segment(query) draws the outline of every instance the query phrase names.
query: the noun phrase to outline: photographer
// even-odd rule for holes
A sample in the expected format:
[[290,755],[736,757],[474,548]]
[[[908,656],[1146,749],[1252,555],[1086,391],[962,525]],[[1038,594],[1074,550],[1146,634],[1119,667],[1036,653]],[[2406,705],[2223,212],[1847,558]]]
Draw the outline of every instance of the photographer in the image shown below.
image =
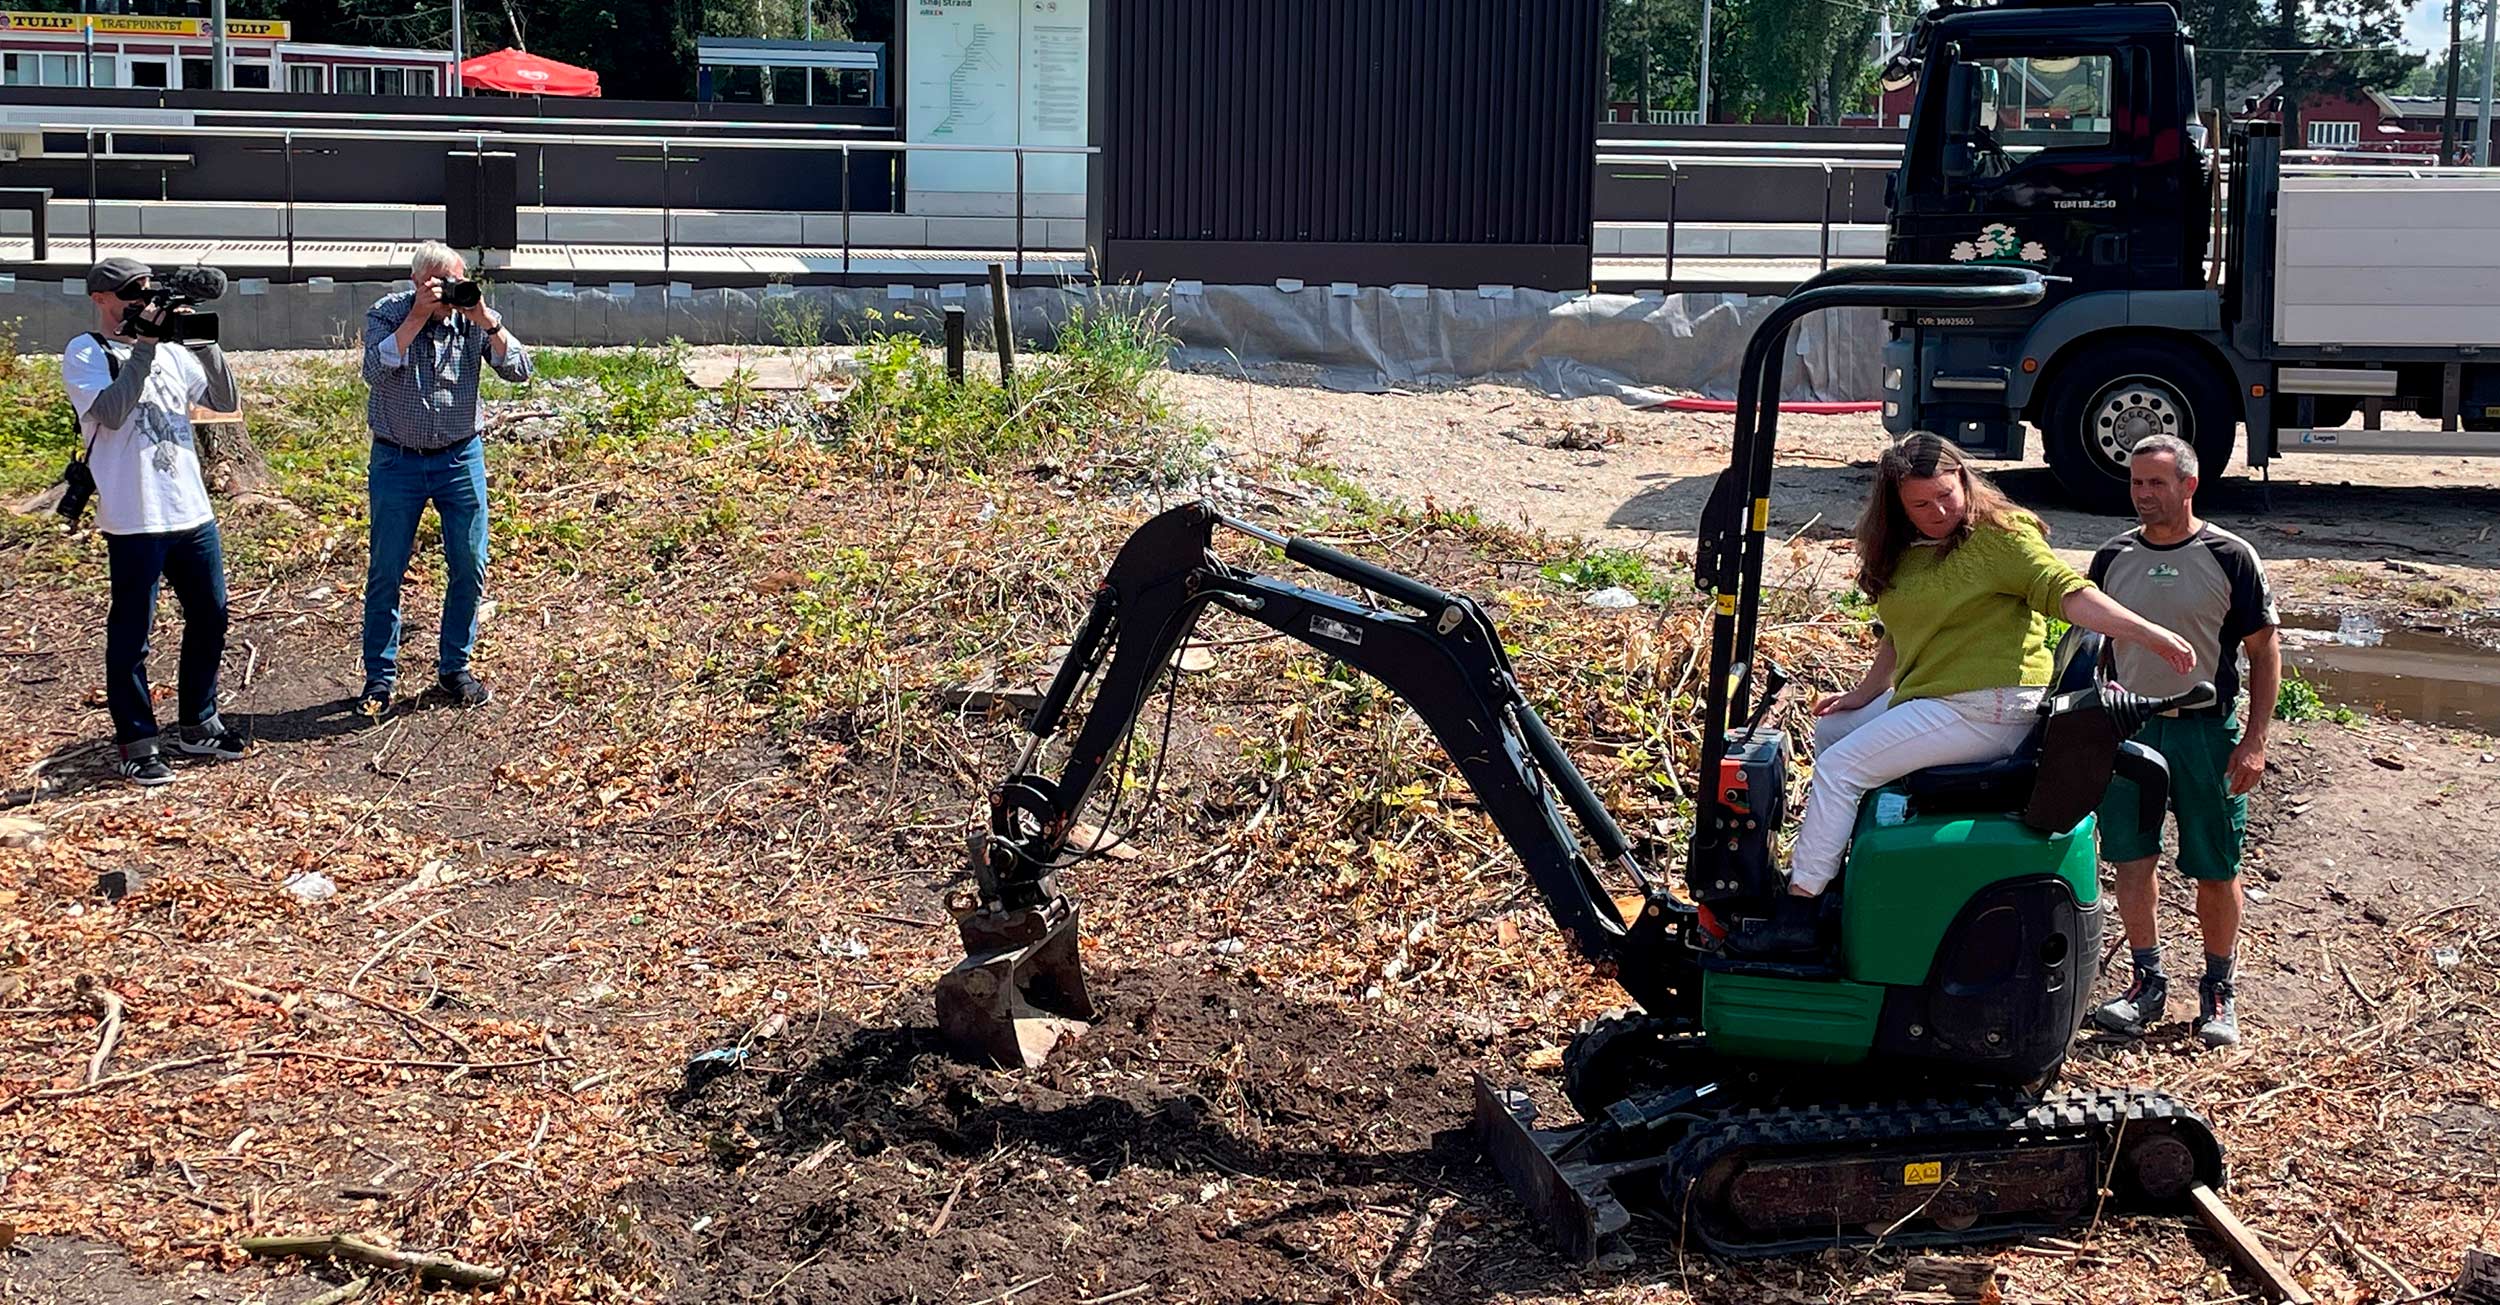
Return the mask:
[[512,382],[526,381],[532,373],[529,355],[485,301],[456,250],[428,241],[416,249],[411,269],[412,290],[384,296],[367,312],[362,373],[369,384],[368,422],[374,441],[369,465],[370,551],[363,624],[364,682],[358,709],[376,718],[389,710],[395,686],[401,626],[400,595],[421,515],[430,501],[440,516],[447,574],[437,665],[439,687],[457,705],[475,707],[489,701],[489,691],[469,670],[482,594],[488,535],[479,389],[481,363]]
[[[159,583],[169,582],[183,610],[185,625],[178,676],[180,722],[171,747],[189,756],[241,757],[245,740],[225,727],[218,714],[218,676],[229,622],[220,537],[203,479],[190,412],[199,401],[225,412],[237,406],[236,384],[216,343],[162,343],[185,335],[177,318],[188,311],[152,285],[152,269],[130,258],[110,258],[96,264],[87,275],[88,296],[96,307],[98,328],[73,340],[62,355],[62,377],[83,429],[85,473],[92,478],[99,530],[107,540],[110,582],[105,658],[107,698],[124,777],[141,786],[166,785],[176,777],[164,760],[145,667]],[[79,503],[64,499],[64,515],[74,520]],[[73,473],[73,494],[88,483]]]

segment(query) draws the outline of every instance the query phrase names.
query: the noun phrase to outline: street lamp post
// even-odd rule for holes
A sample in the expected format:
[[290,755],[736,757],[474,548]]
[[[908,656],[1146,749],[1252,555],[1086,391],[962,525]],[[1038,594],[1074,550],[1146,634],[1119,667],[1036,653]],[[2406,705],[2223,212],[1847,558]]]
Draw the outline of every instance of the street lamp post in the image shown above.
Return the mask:
[[1706,126],[1708,122],[1711,72],[1711,35],[1713,0],[1702,0],[1701,13],[1697,86],[1697,105],[1700,124]]
[[2490,163],[2494,77],[2495,20],[2500,18],[2500,3],[2486,0],[2481,100],[2478,117],[2478,130],[2475,142],[2475,162],[2478,167],[2488,167]]

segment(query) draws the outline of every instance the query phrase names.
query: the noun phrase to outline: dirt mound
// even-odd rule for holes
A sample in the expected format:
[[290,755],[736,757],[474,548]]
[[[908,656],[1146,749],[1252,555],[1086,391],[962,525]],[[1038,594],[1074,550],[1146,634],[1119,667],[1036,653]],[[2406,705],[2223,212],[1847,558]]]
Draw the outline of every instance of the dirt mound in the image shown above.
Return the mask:
[[[660,1249],[680,1266],[671,1288],[676,1299],[978,1300],[1043,1277],[1015,1300],[1088,1300],[1144,1284],[1160,1299],[1338,1300],[1400,1279],[1400,1294],[1450,1300],[1493,1289],[1465,1271],[1485,1243],[1501,1243],[1504,1258],[1562,1271],[1535,1249],[1467,1129],[1472,1069],[1492,1063],[1482,1048],[1354,1006],[1311,1005],[1228,976],[1151,968],[1098,975],[1101,1022],[1046,1068],[1020,1077],[950,1062],[929,1027],[863,1027],[836,1019],[767,1063],[679,1093],[668,1121],[715,1163],[678,1170],[623,1194],[663,1226],[702,1224],[702,1233]],[[1353,1210],[1386,1233],[1385,1250],[1342,1238]]]

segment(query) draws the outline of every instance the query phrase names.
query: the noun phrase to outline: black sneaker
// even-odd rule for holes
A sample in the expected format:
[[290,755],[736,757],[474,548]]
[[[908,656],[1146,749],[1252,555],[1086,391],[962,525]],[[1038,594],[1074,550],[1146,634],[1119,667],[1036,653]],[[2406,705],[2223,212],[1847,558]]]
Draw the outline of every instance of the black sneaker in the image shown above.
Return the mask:
[[226,727],[220,720],[213,720],[202,727],[185,726],[178,732],[173,744],[176,750],[189,756],[228,760],[237,759],[246,754],[247,741],[243,735]]
[[438,686],[458,707],[471,708],[482,706],[491,701],[491,692],[487,686],[464,670],[443,675],[438,679]]
[[377,720],[389,713],[393,699],[394,686],[389,683],[368,683],[357,698],[356,709],[358,713],[368,718]]
[[2106,1003],[2094,1012],[2093,1022],[2102,1029],[2132,1037],[2140,1037],[2161,1021],[2165,1013],[2167,994],[2167,975],[2159,973],[2148,974],[2138,971],[2125,995]]
[[2204,981],[2200,983],[2200,1011],[2197,1032],[2199,1039],[2210,1048],[2235,1045],[2242,1039],[2236,1019],[2234,984],[2229,979]]
[[123,778],[138,787],[156,787],[170,784],[176,781],[177,776],[158,753],[152,751],[138,756],[125,756],[117,763],[117,772]]

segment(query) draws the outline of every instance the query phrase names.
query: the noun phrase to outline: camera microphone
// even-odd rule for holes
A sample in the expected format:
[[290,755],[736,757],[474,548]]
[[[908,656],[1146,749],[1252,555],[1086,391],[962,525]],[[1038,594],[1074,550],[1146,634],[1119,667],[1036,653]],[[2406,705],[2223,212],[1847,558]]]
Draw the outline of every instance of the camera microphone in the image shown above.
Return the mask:
[[228,276],[219,268],[202,265],[178,268],[155,277],[156,285],[188,300],[205,302],[220,298],[228,288]]

